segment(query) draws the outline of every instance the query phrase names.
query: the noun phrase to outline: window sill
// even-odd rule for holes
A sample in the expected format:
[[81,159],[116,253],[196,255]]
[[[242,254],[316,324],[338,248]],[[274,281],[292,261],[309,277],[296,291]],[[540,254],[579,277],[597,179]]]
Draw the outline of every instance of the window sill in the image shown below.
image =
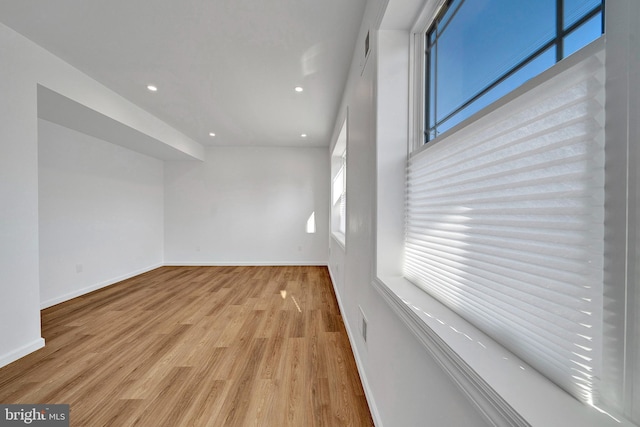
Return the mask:
[[345,236],[343,233],[339,232],[332,232],[331,235],[334,240],[341,246],[344,251],[346,247],[345,240]]
[[373,285],[393,310],[425,347],[427,351],[492,425],[499,426],[541,426],[545,427],[575,425],[586,427],[633,426],[634,424],[617,415],[610,415],[599,409],[585,405],[573,398],[455,313],[402,277],[387,277],[374,280]]

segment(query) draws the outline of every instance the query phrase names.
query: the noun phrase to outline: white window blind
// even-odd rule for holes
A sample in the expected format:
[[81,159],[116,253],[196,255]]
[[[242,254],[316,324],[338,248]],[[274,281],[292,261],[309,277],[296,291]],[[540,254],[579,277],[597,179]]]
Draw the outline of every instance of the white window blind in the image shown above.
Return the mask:
[[485,332],[568,392],[586,403],[595,403],[601,350],[604,210],[604,56],[602,50],[552,78],[540,77],[544,82],[446,138],[429,144],[410,158],[408,165],[405,257],[405,276]]

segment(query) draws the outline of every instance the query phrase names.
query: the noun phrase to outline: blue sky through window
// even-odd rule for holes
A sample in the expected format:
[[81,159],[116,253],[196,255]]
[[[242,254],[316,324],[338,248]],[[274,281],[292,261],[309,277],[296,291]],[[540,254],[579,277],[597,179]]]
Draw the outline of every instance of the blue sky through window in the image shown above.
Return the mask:
[[602,16],[600,11],[584,23],[584,18],[602,4],[602,0],[563,0],[563,32],[578,22],[580,26],[567,35],[558,37],[556,21],[558,13],[556,0],[453,0],[436,25],[435,29],[427,34],[429,42],[433,44],[427,56],[428,78],[427,122],[428,140],[444,132],[504,95],[552,66],[558,58],[558,45],[564,45],[564,52],[561,56],[566,57],[602,35]]

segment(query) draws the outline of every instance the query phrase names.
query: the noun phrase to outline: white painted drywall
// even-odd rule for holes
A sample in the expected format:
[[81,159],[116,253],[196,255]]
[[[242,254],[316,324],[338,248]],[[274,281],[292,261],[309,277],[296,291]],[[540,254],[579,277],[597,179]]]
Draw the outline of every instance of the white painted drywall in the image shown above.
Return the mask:
[[[206,150],[205,162],[170,161],[165,163],[165,263],[170,265],[315,264],[326,265],[328,260],[328,223],[330,202],[329,153],[328,148],[248,147],[211,147]],[[316,233],[307,233],[307,221],[315,211]]]
[[32,72],[27,64],[31,53],[27,41],[0,24],[0,102],[0,367],[44,345],[40,332],[38,272],[37,129],[36,86]]
[[39,205],[40,297],[42,307],[47,307],[162,265],[163,259],[164,205],[163,162],[50,122],[40,119],[38,123]]
[[43,346],[40,329],[39,255],[38,240],[38,199],[37,88],[38,84],[153,138],[197,158],[202,154],[204,148],[176,130],[4,25],[0,24],[0,257],[0,366],[7,364]]

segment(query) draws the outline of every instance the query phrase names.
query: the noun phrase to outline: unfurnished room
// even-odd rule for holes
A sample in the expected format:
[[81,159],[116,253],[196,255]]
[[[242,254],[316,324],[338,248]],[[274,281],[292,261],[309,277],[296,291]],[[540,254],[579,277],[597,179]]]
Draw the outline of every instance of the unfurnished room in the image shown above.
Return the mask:
[[149,0],[0,0],[0,426],[134,426],[619,427],[640,425],[640,172],[640,2],[634,0]]

